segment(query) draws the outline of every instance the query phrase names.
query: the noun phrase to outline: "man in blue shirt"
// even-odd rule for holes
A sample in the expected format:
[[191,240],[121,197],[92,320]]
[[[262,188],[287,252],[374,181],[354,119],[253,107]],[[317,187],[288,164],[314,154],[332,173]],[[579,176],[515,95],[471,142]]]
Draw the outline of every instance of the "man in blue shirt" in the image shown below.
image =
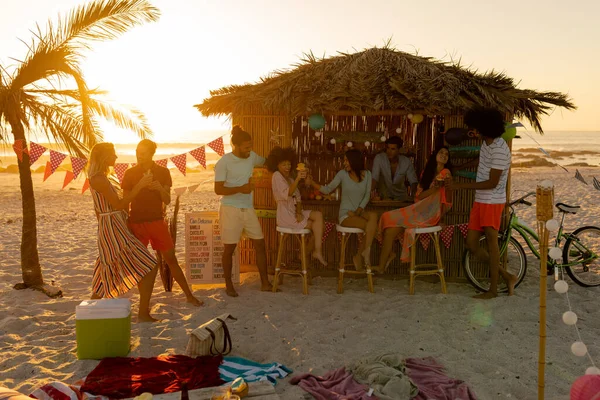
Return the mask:
[[256,253],[257,265],[261,279],[261,291],[271,291],[272,287],[268,279],[265,242],[261,226],[253,206],[253,194],[254,186],[250,181],[255,166],[264,164],[265,159],[252,151],[252,139],[249,133],[244,130],[237,124],[232,130],[231,142],[233,146],[233,151],[224,155],[215,165],[215,183],[214,190],[216,194],[222,196],[219,217],[221,229],[221,236],[224,247],[222,262],[225,278],[227,295],[234,297],[238,296],[232,281],[233,254],[239,241],[243,235],[251,239]]
[[[372,169],[373,187],[377,189],[377,194],[373,200],[412,201],[418,185],[418,180],[412,163],[410,159],[404,155],[400,155],[400,151],[403,145],[403,141],[400,137],[394,136],[386,139],[386,151],[377,155],[374,159]],[[409,195],[405,183],[408,179],[411,189]]]

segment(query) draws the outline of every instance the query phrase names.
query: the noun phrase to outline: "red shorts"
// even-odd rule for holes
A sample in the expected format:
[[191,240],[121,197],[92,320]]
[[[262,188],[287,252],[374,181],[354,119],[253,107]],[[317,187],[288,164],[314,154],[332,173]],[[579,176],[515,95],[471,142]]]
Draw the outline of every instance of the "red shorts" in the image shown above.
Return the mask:
[[475,202],[471,210],[468,228],[469,230],[484,231],[483,227],[491,227],[498,231],[499,231],[501,224],[501,219],[505,204],[491,204]]
[[151,244],[153,249],[157,251],[167,251],[174,248],[174,244],[168,229],[167,221],[161,220],[156,220],[156,221],[137,223],[129,223],[129,227],[136,237],[137,239],[141,241],[143,245],[147,247],[149,243]]

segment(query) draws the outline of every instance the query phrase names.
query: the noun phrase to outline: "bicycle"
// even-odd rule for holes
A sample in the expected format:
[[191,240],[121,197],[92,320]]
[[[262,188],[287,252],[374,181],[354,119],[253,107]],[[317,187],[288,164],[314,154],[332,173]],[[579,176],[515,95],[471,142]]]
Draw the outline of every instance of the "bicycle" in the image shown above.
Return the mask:
[[[600,228],[595,226],[583,226],[572,232],[564,232],[563,227],[564,221],[567,214],[575,214],[580,207],[557,202],[556,207],[562,215],[554,246],[560,248],[563,241],[565,241],[562,250],[562,260],[553,260],[548,256],[548,276],[554,275],[556,280],[560,269],[565,270],[572,280],[582,287],[592,287],[600,285]],[[524,248],[513,235],[513,231],[518,232],[533,254],[539,259],[541,255],[533,242],[539,243],[538,233],[517,216],[515,210],[516,205],[532,206],[532,203],[525,200],[536,193],[532,192],[508,204],[510,210],[508,227],[499,233],[499,239],[501,263],[505,263],[508,272],[518,277],[515,287],[523,281],[527,270],[527,258]],[[489,264],[476,259],[466,250],[463,257],[463,264],[466,277],[473,286],[482,291],[487,291],[489,287]],[[506,282],[498,283],[498,292],[504,292],[508,290]],[[485,235],[481,235],[479,246],[487,246]]]

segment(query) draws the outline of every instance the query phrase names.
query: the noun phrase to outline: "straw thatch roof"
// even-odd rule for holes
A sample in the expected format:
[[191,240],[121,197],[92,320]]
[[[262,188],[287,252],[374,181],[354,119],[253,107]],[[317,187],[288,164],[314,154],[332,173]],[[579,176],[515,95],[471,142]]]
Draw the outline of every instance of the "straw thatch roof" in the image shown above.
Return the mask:
[[459,113],[475,105],[495,107],[504,112],[512,113],[518,118],[525,118],[541,133],[540,117],[550,111],[556,106],[572,109],[576,108],[567,95],[556,92],[541,92],[517,88],[513,79],[500,72],[493,71],[482,73],[463,67],[458,63],[450,63],[397,51],[389,47],[369,49],[352,54],[341,53],[337,56],[317,60],[311,53],[291,70],[277,71],[255,84],[234,85],[211,91],[211,97],[194,106],[205,116],[239,113],[250,108],[264,110],[263,114],[307,115],[316,112],[333,114],[343,110],[359,114],[379,112],[383,110],[400,110],[408,112],[421,112],[431,115],[445,115]]

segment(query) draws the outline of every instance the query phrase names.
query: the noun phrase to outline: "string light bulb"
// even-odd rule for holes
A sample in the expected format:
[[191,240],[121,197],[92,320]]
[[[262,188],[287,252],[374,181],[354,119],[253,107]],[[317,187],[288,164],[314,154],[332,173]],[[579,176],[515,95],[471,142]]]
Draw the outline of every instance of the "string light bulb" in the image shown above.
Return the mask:
[[563,280],[560,280],[555,282],[554,287],[555,291],[560,294],[565,294],[568,290],[568,284],[567,282]]

